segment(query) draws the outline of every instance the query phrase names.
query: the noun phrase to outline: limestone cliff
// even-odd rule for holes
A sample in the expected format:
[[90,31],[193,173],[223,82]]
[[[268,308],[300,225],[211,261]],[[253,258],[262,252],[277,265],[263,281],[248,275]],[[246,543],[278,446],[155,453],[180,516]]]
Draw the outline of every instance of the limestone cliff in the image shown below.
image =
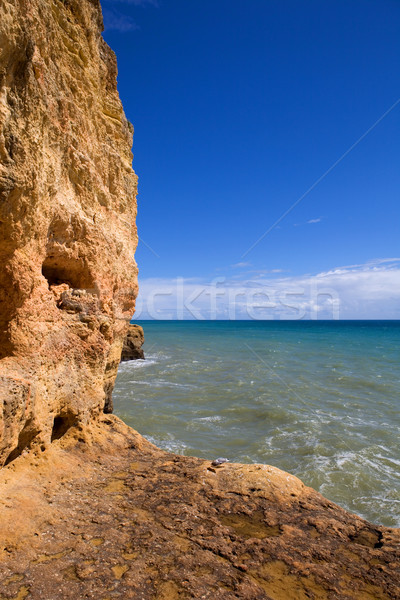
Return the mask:
[[102,18],[99,0],[0,0],[0,258],[2,267],[0,275],[0,465],[9,462],[30,445],[45,447],[47,443],[63,434],[71,424],[85,424],[94,416],[110,409],[111,393],[129,320],[133,313],[137,287],[137,272],[134,255],[137,240],[135,224],[137,179],[132,169],[131,149],[133,129],[125,117],[116,88],[116,57],[102,38]]

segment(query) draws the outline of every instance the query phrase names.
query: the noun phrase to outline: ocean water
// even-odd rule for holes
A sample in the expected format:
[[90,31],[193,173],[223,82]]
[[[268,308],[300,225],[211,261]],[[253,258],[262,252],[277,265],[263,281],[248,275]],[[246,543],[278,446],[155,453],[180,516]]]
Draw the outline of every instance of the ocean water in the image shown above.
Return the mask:
[[145,334],[145,360],[121,363],[113,396],[116,414],[155,444],[176,453],[212,459],[223,456],[237,462],[270,464],[298,476],[305,483],[345,508],[377,524],[400,527],[400,454],[399,449],[400,413],[400,321],[211,321],[141,321]]

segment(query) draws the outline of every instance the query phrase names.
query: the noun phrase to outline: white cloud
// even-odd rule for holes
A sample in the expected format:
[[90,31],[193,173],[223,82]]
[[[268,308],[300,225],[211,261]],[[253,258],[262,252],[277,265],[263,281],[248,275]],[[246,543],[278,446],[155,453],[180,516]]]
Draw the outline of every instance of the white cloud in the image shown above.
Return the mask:
[[323,219],[323,217],[318,217],[320,218],[315,218],[302,223],[294,223],[293,226],[296,227],[300,227],[304,225],[305,224],[315,224],[321,222]]
[[241,262],[231,265],[232,268],[242,268],[251,267],[252,265],[252,263],[248,262]]
[[365,264],[340,267],[313,275],[270,277],[266,274],[253,279],[218,277],[211,281],[178,278],[174,279],[149,279],[140,281],[140,292],[138,300],[136,318],[181,319],[382,319],[400,319],[400,259],[374,259]]

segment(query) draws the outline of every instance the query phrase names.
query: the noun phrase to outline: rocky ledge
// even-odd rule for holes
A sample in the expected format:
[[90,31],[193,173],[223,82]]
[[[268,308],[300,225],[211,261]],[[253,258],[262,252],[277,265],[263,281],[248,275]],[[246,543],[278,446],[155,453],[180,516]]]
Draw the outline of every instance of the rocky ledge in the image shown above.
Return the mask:
[[307,600],[394,600],[400,598],[400,531],[372,525],[332,503],[294,477],[271,466],[226,463],[214,468],[209,461],[170,454],[155,447],[112,415],[105,415],[85,429],[73,427],[43,452],[26,452],[0,472],[0,493],[5,502],[0,512],[0,598],[43,600],[94,598],[105,600],[120,598],[170,600],[196,599]]

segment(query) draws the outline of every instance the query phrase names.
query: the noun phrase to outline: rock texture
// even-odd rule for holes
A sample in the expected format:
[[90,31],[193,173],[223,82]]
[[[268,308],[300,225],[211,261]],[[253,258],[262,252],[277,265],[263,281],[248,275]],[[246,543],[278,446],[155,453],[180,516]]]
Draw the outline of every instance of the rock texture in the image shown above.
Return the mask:
[[103,411],[111,411],[111,393],[128,324],[133,313],[137,287],[137,271],[133,256],[137,241],[135,224],[137,179],[132,169],[132,127],[125,118],[116,87],[117,66],[114,54],[102,39],[102,19],[99,0],[0,0],[0,258],[2,267],[0,273],[0,464],[12,461],[25,447],[50,443],[73,424],[88,422]]
[[124,341],[121,357],[121,361],[125,361],[141,359],[145,359],[144,352],[142,346],[144,343],[144,334],[143,329],[141,326],[134,324],[130,324],[127,334]]
[[196,599],[229,600],[398,600],[400,596],[400,531],[372,525],[333,504],[292,476],[271,466],[228,464],[213,468],[210,461],[169,454],[154,447],[112,415],[104,417],[85,428],[74,427],[42,453],[28,452],[0,471],[0,492],[4,505],[0,512],[0,598],[18,600],[98,599],[171,600]]

